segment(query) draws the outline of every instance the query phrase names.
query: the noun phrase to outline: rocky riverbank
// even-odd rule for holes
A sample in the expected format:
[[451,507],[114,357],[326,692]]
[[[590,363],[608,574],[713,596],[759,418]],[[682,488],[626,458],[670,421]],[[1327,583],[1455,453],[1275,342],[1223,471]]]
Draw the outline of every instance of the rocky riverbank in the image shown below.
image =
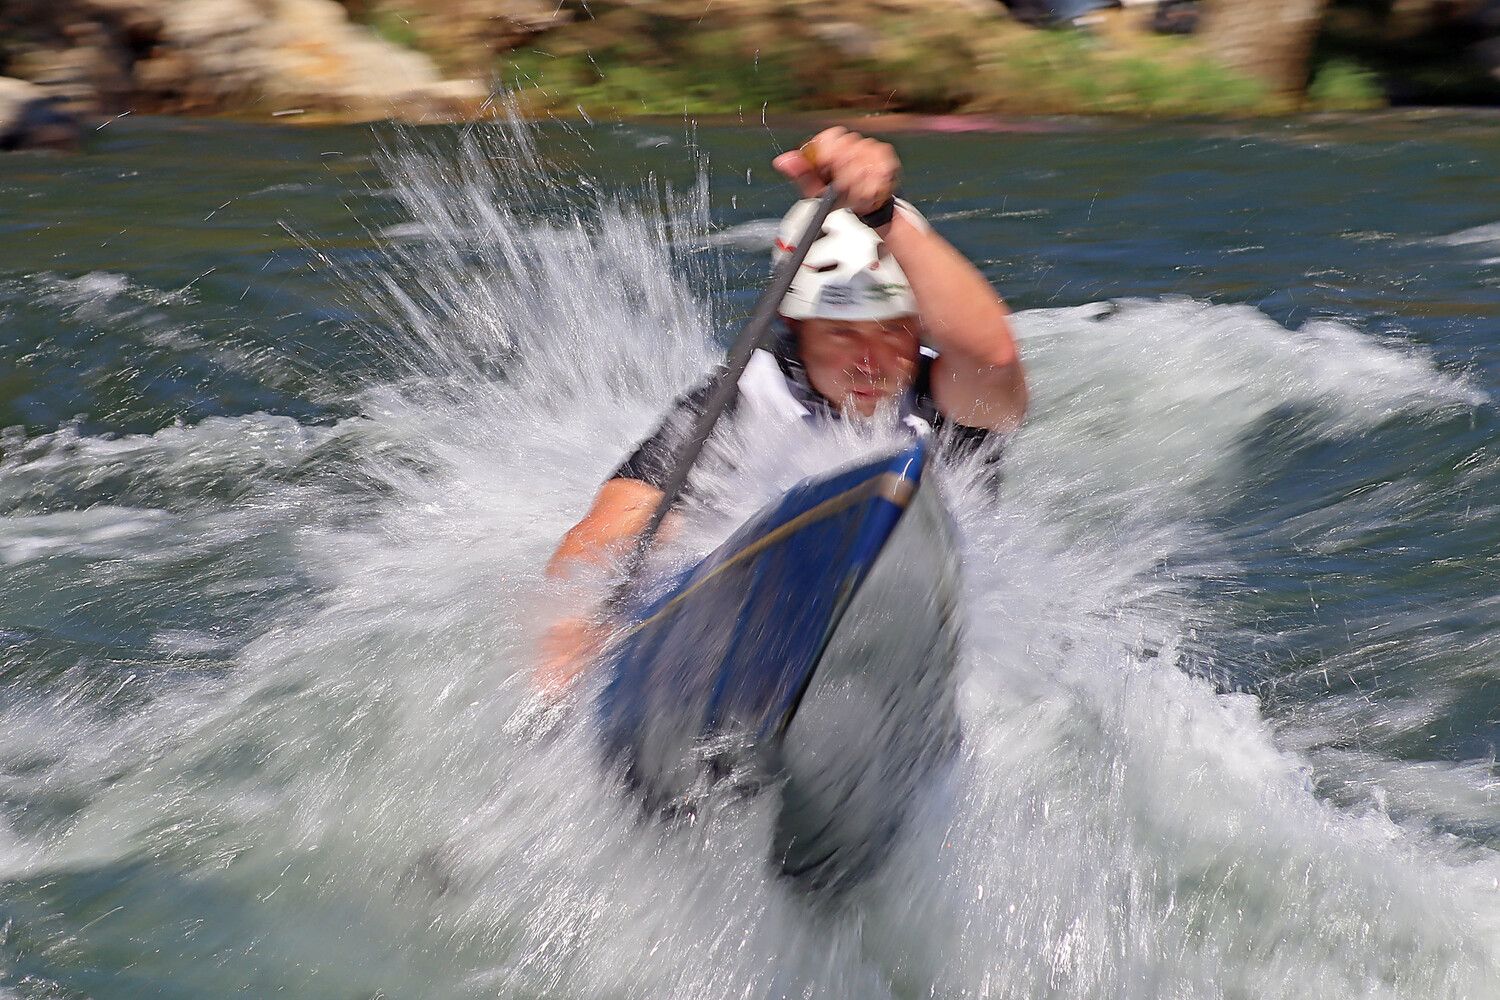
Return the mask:
[[[525,109],[599,115],[754,113],[811,110],[1036,113],[1241,114],[1377,106],[1384,98],[1376,77],[1346,59],[1317,77],[1308,68],[1328,0],[1131,0],[1100,10],[1103,0],[1009,0],[853,0],[832,4],[801,0],[275,0],[6,0],[0,7],[0,72],[40,87],[24,104],[30,115],[107,115],[130,111],[350,120],[389,117],[418,121],[488,114],[487,97],[499,83],[514,89]],[[1489,16],[1494,0],[1455,0],[1424,7]],[[1036,27],[1036,9],[1072,11],[1064,29]],[[1405,17],[1425,2],[1401,0]]]
[[468,113],[483,101],[488,91],[478,80],[445,78],[427,55],[384,39],[367,27],[351,21],[348,10],[333,0],[8,0],[0,17],[0,66],[5,74],[25,79],[45,89],[63,111],[81,114],[116,114],[124,111],[269,115],[290,112],[315,113],[353,119],[391,116],[409,118]]
[[77,145],[81,127],[76,117],[60,109],[57,101],[42,88],[29,82],[0,77],[0,151],[23,149],[70,149]]

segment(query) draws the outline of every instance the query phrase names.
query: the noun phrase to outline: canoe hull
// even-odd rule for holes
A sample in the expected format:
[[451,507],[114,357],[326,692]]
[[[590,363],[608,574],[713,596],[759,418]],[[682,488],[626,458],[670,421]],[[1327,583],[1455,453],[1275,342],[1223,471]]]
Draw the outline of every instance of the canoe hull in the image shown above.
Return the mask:
[[958,600],[960,568],[952,538],[951,522],[934,489],[925,486],[914,498],[839,623],[801,703],[777,749],[776,770],[783,778],[772,853],[784,872],[823,886],[846,883],[867,873],[879,862],[942,767],[960,744],[954,671],[960,642]]
[[611,677],[598,704],[606,752],[654,810],[692,809],[694,796],[728,774],[751,786],[775,781],[781,795],[772,856],[790,874],[824,885],[870,868],[894,837],[918,788],[957,743],[953,669],[958,641],[956,603],[958,572],[951,523],[934,483],[924,480],[926,445],[921,441],[900,453],[800,484],[757,515],[714,552],[629,612],[629,625],[606,654]]

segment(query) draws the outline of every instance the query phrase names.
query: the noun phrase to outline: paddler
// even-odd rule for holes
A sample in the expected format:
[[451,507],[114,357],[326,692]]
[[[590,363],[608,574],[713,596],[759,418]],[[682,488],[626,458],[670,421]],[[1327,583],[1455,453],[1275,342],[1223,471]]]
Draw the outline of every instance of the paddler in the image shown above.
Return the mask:
[[[756,351],[740,380],[737,402],[818,419],[891,419],[935,432],[940,449],[975,450],[1019,426],[1027,407],[1027,388],[1006,305],[975,266],[930,226],[915,207],[895,195],[902,166],[892,146],[837,126],[821,132],[799,149],[777,156],[772,166],[796,185],[803,197],[782,222],[773,254],[790,254],[812,216],[815,200],[830,183],[841,192],[840,208],[829,216],[778,310],[785,329],[772,350]],[[565,535],[548,565],[548,576],[566,579],[582,566],[608,565],[629,550],[659,504],[672,463],[713,384],[712,379],[674,402],[662,421],[601,487],[588,514]],[[573,617],[557,622],[547,632],[537,679],[543,689],[556,693],[567,687],[597,648],[602,628],[590,617]]]

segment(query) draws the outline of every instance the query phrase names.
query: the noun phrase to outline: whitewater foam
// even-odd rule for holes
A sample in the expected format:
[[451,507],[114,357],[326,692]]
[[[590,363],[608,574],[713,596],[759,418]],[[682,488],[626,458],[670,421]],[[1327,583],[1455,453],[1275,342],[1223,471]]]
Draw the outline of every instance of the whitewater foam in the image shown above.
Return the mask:
[[1433,239],[1433,244],[1447,246],[1467,246],[1500,243],[1500,222],[1473,227]]
[[74,424],[30,437],[12,432],[0,453],[0,509],[26,509],[46,500],[68,495],[117,503],[124,501],[199,506],[193,499],[207,500],[245,490],[253,481],[284,479],[307,470],[321,458],[338,459],[338,445],[382,447],[373,424],[361,419],[349,419],[327,426],[305,425],[287,416],[254,413],[236,417],[210,417],[192,425],[176,424],[150,434],[86,435]]
[[[525,131],[473,132],[456,161],[431,151],[399,152],[388,166],[397,203],[437,238],[387,247],[386,264],[365,274],[328,262],[403,375],[359,394],[361,417],[320,428],[266,415],[218,419],[136,438],[96,439],[65,429],[7,456],[0,492],[29,503],[57,476],[85,486],[153,477],[160,495],[204,495],[195,483],[250,480],[258,518],[296,529],[214,585],[264,578],[268,564],[303,581],[297,602],[266,609],[224,649],[203,628],[152,631],[157,654],[233,653],[222,677],[175,677],[130,711],[95,712],[73,700],[15,695],[0,700],[0,793],[39,809],[64,794],[71,807],[0,849],[10,878],[31,878],[17,912],[39,922],[52,910],[46,887],[103,871],[131,906],[89,930],[96,947],[118,948],[171,921],[199,921],[215,935],[153,966],[184,989],[234,981],[310,994],[914,997],[1480,997],[1498,989],[1494,856],[1385,814],[1319,797],[1307,749],[1271,727],[1253,697],[1216,688],[1202,577],[1235,578],[1234,552],[1209,524],[1231,497],[1244,450],[1268,422],[1290,411],[1307,437],[1326,440],[1487,404],[1484,395],[1418,349],[1327,322],[1289,331],[1252,308],[1171,299],[1020,314],[1036,404],[1030,425],[1010,444],[1005,488],[996,498],[976,467],[941,470],[964,540],[967,641],[961,691],[963,754],[885,870],[840,906],[798,898],[767,870],[770,801],[710,802],[692,825],[647,823],[597,763],[585,704],[539,735],[528,680],[537,632],[563,599],[542,580],[547,554],[624,451],[713,359],[713,305],[685,290],[721,280],[714,255],[673,249],[710,243],[704,191],[577,198],[546,179]],[[891,431],[847,425],[797,441],[725,439],[733,464],[706,467],[701,484],[725,502],[697,513],[679,537],[683,549],[702,552],[784,483],[894,442]],[[358,481],[358,518],[323,515],[352,501],[333,479],[292,475],[334,442],[350,446],[332,470]],[[152,526],[147,515],[104,507],[97,524]],[[205,514],[241,517],[244,492],[231,490]],[[86,544],[130,547],[130,530]]]

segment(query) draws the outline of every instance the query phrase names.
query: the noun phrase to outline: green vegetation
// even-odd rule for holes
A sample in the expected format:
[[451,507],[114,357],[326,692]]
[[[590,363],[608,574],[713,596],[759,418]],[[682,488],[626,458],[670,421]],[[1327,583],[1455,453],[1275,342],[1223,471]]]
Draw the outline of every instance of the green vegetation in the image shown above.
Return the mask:
[[1335,58],[1324,63],[1316,69],[1308,89],[1308,103],[1311,108],[1322,111],[1354,111],[1375,109],[1385,105],[1385,96],[1376,75],[1351,59]]
[[880,35],[887,40],[879,60],[871,59],[864,68],[880,101],[879,110],[892,105],[905,110],[939,113],[961,110],[975,99],[980,58],[971,39],[951,30],[934,30],[910,19],[892,18],[880,24]]
[[371,11],[365,23],[381,38],[393,44],[408,48],[422,49],[422,38],[413,25],[410,13],[401,9],[381,7]]
[[[723,30],[675,35],[658,30],[653,37],[618,35],[592,51],[560,38],[554,47],[516,50],[500,58],[500,78],[535,109],[581,107],[590,114],[726,114],[768,106],[774,111],[815,110],[839,107],[876,111],[1134,114],[1139,115],[1242,115],[1284,110],[1259,83],[1203,57],[1190,40],[1142,37],[1124,46],[1074,31],[1039,31],[1013,26],[975,39],[895,21],[878,26],[879,49],[855,56],[794,35],[784,36],[774,53],[745,51],[746,39],[736,32]],[[1332,80],[1340,96],[1350,88],[1347,75]]]
[[1139,115],[1244,115],[1282,110],[1262,84],[1205,58],[1190,40],[1142,36],[1122,44],[1113,40],[1107,42],[1075,31],[1039,31],[1013,38],[992,54],[982,69],[979,105],[1007,111],[1036,110],[1060,113],[1076,112]]
[[529,104],[544,107],[580,107],[591,113],[606,112],[624,115],[699,114],[725,114],[769,104],[779,109],[803,107],[803,92],[781,59],[745,57],[722,46],[722,40],[709,37],[699,40],[681,61],[670,62],[646,59],[618,45],[598,52],[555,54],[536,49],[513,51],[500,61],[500,78]]

